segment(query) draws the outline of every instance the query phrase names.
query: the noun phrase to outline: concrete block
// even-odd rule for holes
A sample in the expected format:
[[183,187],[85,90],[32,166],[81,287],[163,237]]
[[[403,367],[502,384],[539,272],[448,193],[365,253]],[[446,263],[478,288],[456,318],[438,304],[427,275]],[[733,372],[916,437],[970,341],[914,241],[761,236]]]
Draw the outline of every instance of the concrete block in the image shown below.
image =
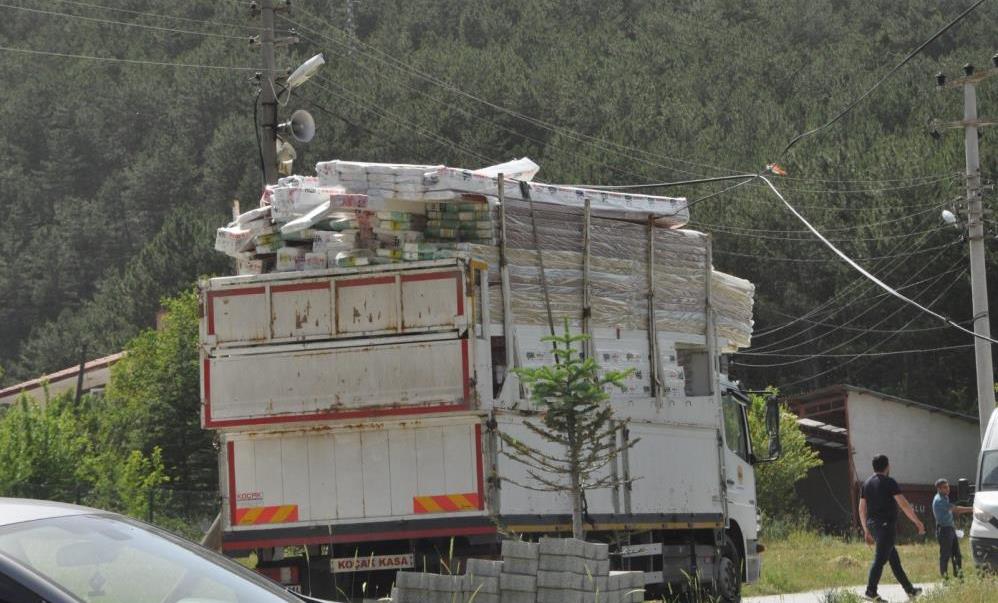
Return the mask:
[[469,593],[478,592],[483,593],[498,594],[500,590],[499,585],[499,577],[485,576],[476,576],[472,574],[468,574],[465,578],[464,590]]
[[538,559],[539,547],[536,543],[523,542],[512,540],[503,540],[502,545],[501,554],[504,560],[511,558],[526,559]]
[[435,593],[421,589],[398,588],[392,599],[393,603],[436,603],[435,598]]
[[419,572],[398,571],[396,575],[396,586],[403,589],[424,589],[425,586],[426,574]]
[[536,575],[538,570],[538,565],[539,561],[536,557],[531,559],[525,558],[509,557],[504,560],[502,569],[502,573],[526,575]]
[[507,591],[534,592],[537,587],[536,577],[534,576],[512,574],[502,573],[499,578],[500,591],[504,593]]
[[584,594],[580,591],[544,588],[538,588],[537,593],[537,603],[583,603],[583,598]]
[[503,561],[478,559],[467,559],[465,574],[483,577],[498,577],[503,567]]
[[538,571],[566,571],[582,575],[593,576],[599,576],[606,577],[609,571],[609,560],[593,560],[575,556],[555,555],[541,555],[538,565]]
[[473,591],[465,594],[464,598],[461,603],[500,603],[501,597],[500,593],[489,593],[479,592],[475,595]]
[[572,538],[555,538],[543,537],[539,539],[538,546],[541,555],[567,555],[583,557],[586,551],[586,542]]
[[587,542],[585,545],[585,550],[584,555],[587,559],[600,560],[608,560],[608,554],[609,546],[604,543],[597,543]]
[[622,594],[621,603],[643,603],[644,599],[644,591],[643,587],[633,589]]
[[537,603],[537,593],[534,591],[527,592],[502,590],[499,597],[500,603]]
[[543,588],[584,591],[589,588],[584,576],[570,572],[546,572],[542,571],[537,574],[537,588]]

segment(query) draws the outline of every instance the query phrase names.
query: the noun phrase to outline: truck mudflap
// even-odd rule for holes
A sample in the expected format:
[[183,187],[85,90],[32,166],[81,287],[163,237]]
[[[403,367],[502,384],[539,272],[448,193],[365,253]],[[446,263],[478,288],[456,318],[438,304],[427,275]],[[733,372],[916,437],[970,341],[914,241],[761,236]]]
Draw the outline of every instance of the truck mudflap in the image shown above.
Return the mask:
[[763,548],[759,545],[757,540],[746,540],[746,557],[744,561],[745,565],[745,581],[748,583],[754,583],[760,578],[761,574],[762,559],[761,554]]

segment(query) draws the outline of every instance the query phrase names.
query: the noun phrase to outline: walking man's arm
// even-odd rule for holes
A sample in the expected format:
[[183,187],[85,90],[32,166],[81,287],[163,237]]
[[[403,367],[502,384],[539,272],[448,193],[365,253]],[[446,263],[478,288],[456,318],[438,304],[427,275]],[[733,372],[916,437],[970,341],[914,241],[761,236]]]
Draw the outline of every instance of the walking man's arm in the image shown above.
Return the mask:
[[911,505],[902,494],[896,494],[894,497],[898,505],[904,513],[916,527],[919,535],[925,535],[925,529],[924,525],[915,512]]
[[864,532],[864,538],[867,544],[871,545],[874,544],[874,540],[867,525],[867,502],[865,498],[861,498],[859,502],[859,516],[861,525]]

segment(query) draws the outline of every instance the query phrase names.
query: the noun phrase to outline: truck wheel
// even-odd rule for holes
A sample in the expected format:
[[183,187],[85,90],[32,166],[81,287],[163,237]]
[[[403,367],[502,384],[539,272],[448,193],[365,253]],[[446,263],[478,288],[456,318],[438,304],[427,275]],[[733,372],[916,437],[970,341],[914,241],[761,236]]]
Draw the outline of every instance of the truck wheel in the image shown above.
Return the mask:
[[741,559],[736,547],[730,538],[726,537],[719,564],[718,579],[716,586],[716,593],[722,603],[741,603]]

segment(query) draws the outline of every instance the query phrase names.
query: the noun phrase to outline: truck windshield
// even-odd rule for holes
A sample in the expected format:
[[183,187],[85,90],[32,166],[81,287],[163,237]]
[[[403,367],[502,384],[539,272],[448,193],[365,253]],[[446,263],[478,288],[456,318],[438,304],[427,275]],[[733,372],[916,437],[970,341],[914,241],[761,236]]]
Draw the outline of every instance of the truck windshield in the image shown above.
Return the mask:
[[151,527],[113,515],[94,514],[69,516],[23,522],[0,528],[0,552],[44,576],[85,603],[286,603],[298,600],[244,567]]
[[998,490],[998,450],[983,451],[980,482],[977,488],[978,491],[993,490]]

